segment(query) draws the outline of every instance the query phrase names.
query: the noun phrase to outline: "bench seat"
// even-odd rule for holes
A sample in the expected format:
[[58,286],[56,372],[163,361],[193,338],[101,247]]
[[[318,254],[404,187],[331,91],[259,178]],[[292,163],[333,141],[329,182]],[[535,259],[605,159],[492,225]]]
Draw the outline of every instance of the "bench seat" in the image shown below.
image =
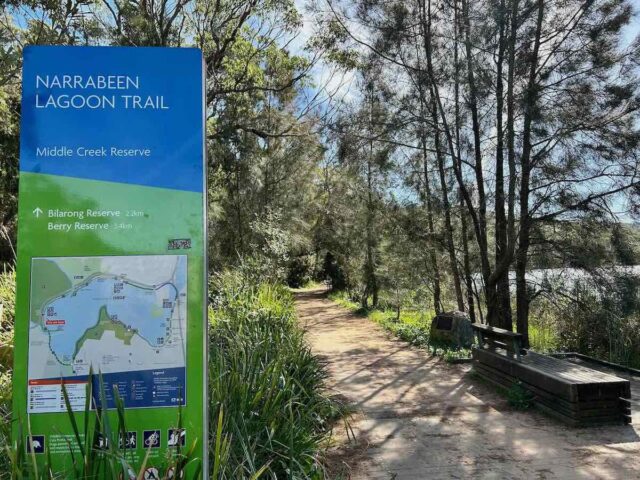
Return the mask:
[[[518,382],[532,394],[534,403],[542,410],[571,425],[582,426],[608,424],[626,424],[631,422],[631,386],[629,381],[620,377],[556,358],[526,350],[522,351],[523,355],[514,355],[513,348],[501,348],[485,338],[473,351],[474,370],[483,378],[501,387],[508,389]],[[474,325],[474,329],[501,338],[518,338],[514,332],[479,329]]]

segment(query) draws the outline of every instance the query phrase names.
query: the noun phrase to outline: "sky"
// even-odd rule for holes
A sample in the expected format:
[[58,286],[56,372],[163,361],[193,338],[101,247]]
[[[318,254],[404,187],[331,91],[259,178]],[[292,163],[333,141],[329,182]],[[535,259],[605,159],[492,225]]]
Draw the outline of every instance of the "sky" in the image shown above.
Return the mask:
[[[326,63],[318,63],[312,73],[316,88],[325,88],[327,92],[333,96],[334,104],[340,103],[340,101],[349,101],[356,100],[358,96],[356,84],[356,72],[352,71],[339,74]],[[293,53],[303,53],[304,45],[312,37],[315,27],[312,16],[308,12],[305,7],[307,0],[295,0],[296,6],[303,16],[303,25],[299,34],[292,46]],[[634,39],[640,34],[640,0],[630,0],[635,9],[633,21],[624,29],[622,38],[621,47],[629,46]],[[613,202],[613,207],[621,221],[626,222],[634,221],[626,214],[628,208],[624,199],[618,199]],[[356,36],[364,39],[366,34],[361,26],[355,25],[354,31]],[[321,5],[325,0],[316,0]]]
[[632,0],[632,3],[635,3],[634,8],[635,12],[635,17],[630,25],[625,28],[625,42],[630,43],[640,32],[640,2],[637,0]]
[[[347,100],[353,99],[355,95],[355,71],[340,74],[336,74],[335,70],[325,63],[319,63],[312,73],[317,87],[325,87],[330,92],[340,98]],[[303,16],[303,25],[301,31],[292,45],[294,53],[301,53],[307,41],[312,37],[314,29],[314,22],[312,17],[308,12],[306,6],[308,0],[295,0],[296,6]],[[630,0],[634,8],[634,18],[630,25],[625,28],[623,34],[623,45],[629,45],[640,33],[640,0]],[[318,3],[322,4],[321,0]]]

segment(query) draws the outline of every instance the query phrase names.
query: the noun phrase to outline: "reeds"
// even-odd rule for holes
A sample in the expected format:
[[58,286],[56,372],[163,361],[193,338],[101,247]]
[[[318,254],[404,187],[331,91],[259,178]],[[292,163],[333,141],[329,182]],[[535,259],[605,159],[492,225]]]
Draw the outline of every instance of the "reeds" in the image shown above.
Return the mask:
[[214,305],[211,311],[211,350],[210,354],[211,416],[220,420],[212,426],[213,441],[211,452],[212,459],[220,459],[218,468],[214,468],[214,479],[254,478],[291,479],[324,478],[321,455],[335,420],[343,415],[343,407],[326,395],[324,387],[326,372],[305,342],[302,331],[296,323],[292,295],[285,287],[274,285],[247,285],[242,278],[227,273],[216,280]]
[[[86,388],[86,398],[84,410],[80,412],[73,411],[65,384],[61,385],[73,440],[68,441],[68,454],[70,458],[70,466],[64,471],[53,467],[50,451],[45,449],[43,461],[38,461],[32,449],[27,449],[27,443],[32,441],[31,431],[28,417],[24,429],[24,422],[19,422],[17,438],[12,445],[5,447],[11,466],[10,476],[12,480],[85,480],[89,479],[120,480],[143,480],[150,453],[149,448],[141,461],[136,462],[133,450],[127,448],[126,443],[119,440],[126,437],[127,427],[126,420],[127,410],[116,386],[113,390],[115,409],[102,408],[96,405],[107,405],[107,399],[102,376],[98,374],[99,392],[99,402],[97,402],[93,390],[94,376],[91,371]],[[161,480],[168,480],[172,478],[201,479],[201,460],[195,456],[196,441],[185,451],[178,446],[165,463]],[[182,410],[178,408],[175,428],[182,428]],[[185,473],[190,464],[194,464],[192,473],[187,477]],[[102,446],[97,443],[99,438],[103,439]]]

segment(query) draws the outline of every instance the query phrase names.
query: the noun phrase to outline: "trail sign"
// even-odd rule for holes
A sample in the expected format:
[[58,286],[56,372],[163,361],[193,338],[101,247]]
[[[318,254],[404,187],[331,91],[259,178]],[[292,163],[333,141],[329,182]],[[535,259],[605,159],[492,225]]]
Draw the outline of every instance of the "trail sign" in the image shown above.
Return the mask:
[[[113,443],[127,449],[127,459],[135,470],[149,450],[146,475],[163,475],[172,468],[169,459],[180,446],[195,446],[206,473],[207,434],[206,421],[206,294],[203,64],[200,50],[193,49],[94,47],[37,47],[25,48],[24,57],[20,160],[18,279],[13,403],[16,435],[25,435],[28,416],[32,438],[27,447],[42,461],[50,454],[55,470],[62,473],[70,467],[69,442],[72,432],[63,391],[64,384],[71,407],[81,419],[88,402],[93,410],[102,407],[113,408],[119,395],[126,408],[126,438],[98,439],[94,449],[108,449]],[[93,378],[93,394],[87,403],[89,378]],[[104,385],[102,397],[98,372]]]

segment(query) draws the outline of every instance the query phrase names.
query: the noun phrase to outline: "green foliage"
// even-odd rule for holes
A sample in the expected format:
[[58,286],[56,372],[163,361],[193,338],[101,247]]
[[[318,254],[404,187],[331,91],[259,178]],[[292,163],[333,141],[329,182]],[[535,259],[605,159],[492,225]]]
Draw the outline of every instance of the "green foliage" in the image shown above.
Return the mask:
[[305,343],[302,330],[296,325],[292,294],[284,287],[265,283],[257,285],[237,272],[227,272],[217,277],[213,283],[214,300],[210,313],[211,350],[210,354],[211,418],[219,418],[220,411],[225,413],[219,425],[212,425],[212,458],[219,459],[218,478],[231,479],[257,476],[262,472],[262,478],[322,478],[321,452],[334,422],[341,414],[340,406],[325,395],[324,384],[327,373]]
[[310,288],[310,286],[313,282],[312,278],[313,276],[313,265],[311,256],[307,255],[300,255],[290,259],[287,270],[287,278],[286,282],[289,287],[296,288],[302,288],[300,287]]
[[637,264],[638,255],[637,252],[637,239],[632,237],[634,232],[629,229],[624,227],[620,224],[615,224],[611,230],[611,247],[617,261],[620,265],[625,265],[629,266]]
[[360,54],[354,49],[344,48],[341,44],[349,38],[348,33],[340,22],[331,15],[327,14],[327,16],[323,18],[318,22],[324,27],[320,29],[320,34],[315,36],[310,46],[313,48],[326,51],[329,60],[345,69],[354,69],[358,67],[361,62]]
[[557,351],[561,349],[560,333],[558,329],[558,312],[554,304],[544,297],[539,297],[536,301],[532,303],[529,318],[529,335],[530,347],[537,352],[544,353]]
[[402,340],[417,346],[428,348],[431,344],[429,336],[429,328],[430,322],[426,318],[425,313],[411,312],[401,312],[399,319],[396,318],[396,312],[389,310],[382,311],[376,310],[369,313],[369,318],[381,325],[386,329]]
[[12,368],[13,334],[13,328],[15,316],[15,273],[13,269],[6,268],[0,275],[0,308],[2,312],[0,316],[0,472],[10,472],[10,463],[5,446],[10,445],[11,427],[11,410],[12,384],[11,380]]
[[[11,390],[12,388],[11,373],[5,371],[0,374],[0,434],[0,472],[5,472],[9,472],[11,468],[7,448],[11,443],[11,419],[12,415],[11,406]],[[0,478],[3,478],[1,473]]]
[[530,348],[541,353],[554,352],[559,350],[560,346],[560,340],[557,332],[552,325],[543,322],[539,322],[538,319],[530,318],[529,333]]
[[532,407],[534,398],[530,391],[524,387],[521,381],[516,381],[507,391],[507,397],[509,405],[518,410],[526,410]]
[[291,240],[288,232],[282,225],[282,216],[280,212],[268,209],[264,215],[256,218],[252,224],[252,229],[257,241],[251,245],[251,254],[241,258],[241,272],[252,284],[285,282],[287,274],[287,267],[289,260],[289,245]]
[[217,233],[210,239],[209,256],[212,266],[220,268],[236,264],[256,247],[260,249],[265,239],[257,224],[273,212],[279,212],[281,223],[290,241],[286,245],[294,256],[309,251],[307,209],[314,192],[313,183],[323,151],[316,133],[317,121],[313,114],[319,102],[308,95],[313,54],[301,45],[297,52],[290,46],[304,22],[294,0],[212,0],[144,2],[79,0],[54,1],[13,0],[2,4],[2,21],[0,27],[0,261],[11,261],[16,240],[21,64],[23,46],[37,44],[62,45],[110,45],[200,47],[207,65],[207,147],[209,159],[209,227]]
[[[20,97],[17,82],[4,83],[12,78],[3,79],[4,76],[16,71],[20,64],[19,59],[14,55],[16,50],[10,47],[3,52],[0,47],[0,261],[4,259],[12,261],[15,257],[15,218],[17,211],[18,161],[19,139],[18,134]],[[0,37],[3,30],[0,26]]]
[[443,358],[448,363],[455,363],[466,362],[471,359],[471,349],[459,348],[461,349],[446,349]]
[[[13,480],[45,480],[64,479],[68,480],[95,479],[115,480],[123,478],[142,478],[151,452],[150,447],[141,462],[118,440],[127,433],[126,419],[127,411],[115,385],[112,393],[116,405],[115,409],[90,408],[95,396],[99,398],[96,402],[103,405],[107,404],[107,396],[101,374],[98,378],[99,390],[97,394],[93,390],[95,377],[91,371],[86,389],[86,400],[84,410],[78,413],[73,411],[67,391],[63,384],[62,389],[68,417],[72,430],[72,438],[68,445],[68,453],[72,464],[69,470],[62,472],[54,472],[51,467],[50,451],[45,451],[43,463],[37,461],[35,455],[27,453],[27,444],[30,440],[31,433],[28,418],[26,424],[19,419],[19,433],[15,444],[4,448],[8,461],[7,469],[3,471]],[[169,480],[168,471],[172,468],[177,477],[193,480],[201,478],[201,459],[194,456],[196,441],[186,451],[179,447],[166,457],[161,480]],[[192,464],[196,464],[193,475],[187,477],[184,473],[185,469]],[[182,426],[182,412],[179,408],[175,424],[178,429]],[[99,439],[103,439],[105,446],[101,448],[97,447]]]
[[309,280],[303,284],[301,288],[304,289],[316,289],[323,288],[323,289],[327,287],[326,283],[322,282],[319,282],[315,280]]
[[327,279],[330,284],[332,289],[339,291],[344,290],[347,286],[347,280],[345,277],[345,273],[342,267],[334,256],[331,251],[327,251],[325,254],[322,268],[321,277]]
[[636,368],[640,368],[640,317],[639,313],[640,289],[637,279],[621,272],[614,274],[609,273],[592,279],[586,276],[569,289],[551,290],[544,296],[540,296],[531,304],[530,323],[530,339],[532,348],[539,352],[560,351],[573,351],[604,360]]
[[431,320],[435,315],[434,311],[402,310],[399,316],[397,310],[383,309],[363,309],[360,304],[352,300],[346,292],[340,291],[334,291],[329,294],[329,299],[333,301],[355,313],[366,316],[400,339],[416,346],[423,348],[450,363],[454,363],[471,358],[471,353],[470,349],[457,348],[450,344],[431,340],[430,335],[430,328]]
[[335,302],[353,312],[360,313],[367,313],[365,312],[361,312],[361,308],[359,304],[351,300],[349,296],[346,292],[342,291],[332,291],[328,296],[329,299]]
[[13,341],[13,330],[15,314],[16,277],[14,268],[5,267],[4,271],[0,272],[0,306],[1,310],[0,321],[0,345],[10,345]]

